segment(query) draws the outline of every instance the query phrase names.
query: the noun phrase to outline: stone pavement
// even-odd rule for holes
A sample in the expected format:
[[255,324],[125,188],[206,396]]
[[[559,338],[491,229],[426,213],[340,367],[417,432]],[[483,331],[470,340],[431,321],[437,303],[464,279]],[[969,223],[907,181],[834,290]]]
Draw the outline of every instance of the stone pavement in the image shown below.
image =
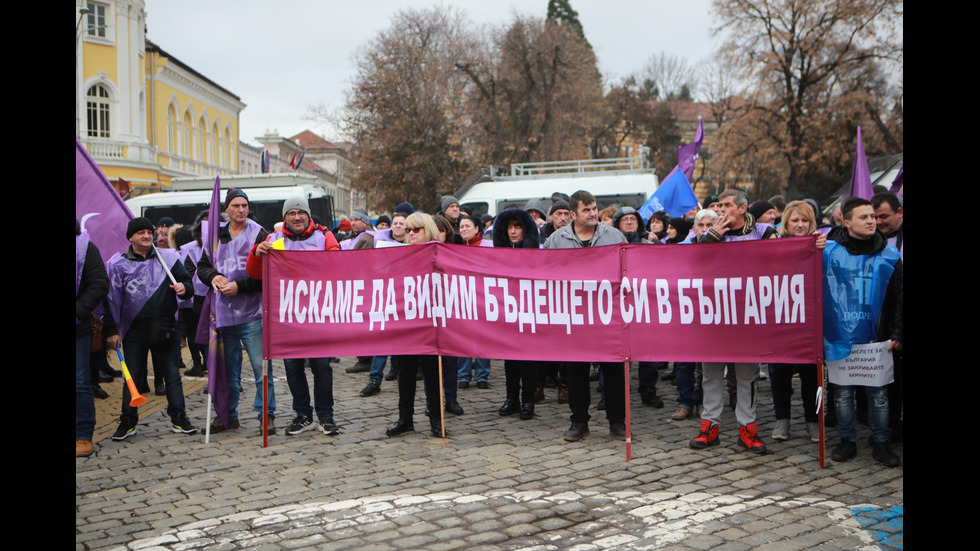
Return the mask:
[[[289,438],[281,432],[293,416],[281,361],[274,362],[279,431],[263,449],[257,420],[241,409],[243,428],[215,435],[205,445],[203,433],[190,436],[169,433],[164,399],[148,395],[137,434],[121,444],[108,439],[117,421],[121,384],[102,385],[113,394],[99,403],[96,454],[76,461],[76,549],[211,550],[264,549],[448,550],[761,549],[903,549],[904,468],[886,468],[871,459],[867,426],[859,426],[859,455],[848,463],[834,464],[827,451],[826,468],[819,467],[817,447],[804,435],[798,381],[793,406],[793,437],[784,443],[771,440],[773,417],[769,381],[760,381],[759,430],[771,453],[759,458],[737,445],[737,427],[732,410],[725,408],[720,446],[692,451],[687,442],[698,433],[697,420],[674,421],[669,418],[676,407],[676,392],[670,381],[657,384],[666,406],[661,410],[642,405],[637,390],[635,363],[632,372],[632,459],[626,462],[625,443],[610,436],[603,412],[594,410],[598,395],[593,393],[591,433],[580,442],[566,444],[560,435],[568,428],[569,406],[557,403],[555,389],[548,389],[532,421],[497,415],[504,389],[503,362],[493,361],[489,390],[472,388],[458,391],[464,416],[446,414],[447,442],[429,436],[420,387],[415,423],[419,432],[389,439],[384,430],[397,418],[397,386],[385,380],[380,395],[359,397],[367,374],[345,374],[354,357],[334,365],[336,420],[344,432],[333,437],[311,430]],[[183,379],[190,419],[203,429],[205,422],[204,380]],[[256,386],[243,382],[242,404],[250,404]],[[837,442],[836,429],[827,429],[831,446]]]

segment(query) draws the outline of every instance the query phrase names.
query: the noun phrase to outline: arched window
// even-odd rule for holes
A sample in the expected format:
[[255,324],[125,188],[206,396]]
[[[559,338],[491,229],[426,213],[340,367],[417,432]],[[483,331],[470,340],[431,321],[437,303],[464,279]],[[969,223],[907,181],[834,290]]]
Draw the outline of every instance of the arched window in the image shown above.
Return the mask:
[[203,118],[199,121],[198,128],[197,159],[203,162],[207,162],[206,155],[207,151],[206,146],[207,142],[206,141],[206,122]]
[[108,90],[99,83],[90,87],[87,93],[87,134],[90,137],[103,138],[110,138],[110,96]]
[[222,164],[219,155],[220,149],[219,145],[220,134],[217,120],[216,119],[210,133],[211,135],[210,150],[210,161],[212,165],[219,166]]
[[182,131],[182,155],[187,158],[190,158],[192,153],[191,139],[192,135],[192,126],[190,114],[189,112],[185,113]]
[[172,154],[177,154],[177,114],[176,109],[173,105],[169,105],[167,112],[167,143],[168,147],[167,151]]

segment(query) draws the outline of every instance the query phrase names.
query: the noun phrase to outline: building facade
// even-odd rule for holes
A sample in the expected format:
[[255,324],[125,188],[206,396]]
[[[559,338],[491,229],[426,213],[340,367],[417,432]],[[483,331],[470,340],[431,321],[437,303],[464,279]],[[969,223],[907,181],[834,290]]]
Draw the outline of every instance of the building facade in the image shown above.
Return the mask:
[[236,174],[238,170],[239,117],[245,105],[238,96],[210,80],[147,39],[145,32],[147,18],[144,0],[76,0],[76,138],[81,141],[114,186],[124,195],[128,192],[134,195],[169,189],[172,178],[184,176],[208,176]]

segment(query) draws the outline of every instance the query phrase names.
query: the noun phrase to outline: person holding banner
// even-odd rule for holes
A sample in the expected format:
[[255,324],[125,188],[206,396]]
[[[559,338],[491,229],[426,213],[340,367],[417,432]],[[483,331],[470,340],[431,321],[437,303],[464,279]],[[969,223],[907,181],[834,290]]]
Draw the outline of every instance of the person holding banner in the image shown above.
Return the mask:
[[[216,325],[222,334],[229,395],[230,426],[225,427],[219,416],[211,425],[211,434],[240,427],[237,409],[240,397],[241,373],[243,365],[243,349],[248,355],[257,389],[253,404],[257,417],[261,421],[263,408],[262,383],[263,378],[261,281],[249,276],[246,269],[247,257],[252,247],[266,240],[269,232],[249,217],[249,199],[243,190],[228,189],[223,206],[230,220],[217,231],[219,244],[215,259],[204,253],[198,264],[197,274],[201,281],[213,289],[216,297]],[[268,434],[275,434],[274,422],[276,406],[273,379],[268,379]]]
[[[122,345],[132,378],[136,380],[146,377],[148,353],[152,355],[156,375],[165,377],[168,404],[167,413],[171,419],[173,433],[196,434],[197,428],[187,419],[180,375],[178,369],[179,345],[176,325],[177,299],[189,300],[194,294],[191,279],[174,249],[155,249],[155,229],[149,220],[141,217],[130,220],[126,234],[132,245],[127,253],[114,255],[108,262],[108,272],[110,283],[105,321],[108,347],[117,349]],[[135,434],[139,417],[137,408],[132,406],[129,386],[124,384],[120,425],[111,437],[115,441],[121,441]],[[171,283],[171,274],[176,283]]]
[[[589,191],[579,190],[570,196],[568,204],[572,215],[571,223],[552,234],[545,243],[544,249],[567,249],[620,244],[626,243],[626,238],[619,230],[599,223],[595,197]],[[588,434],[590,417],[588,410],[591,404],[591,390],[589,384],[590,362],[570,362],[567,367],[571,427],[562,435],[566,441],[578,441]],[[600,364],[605,392],[606,415],[612,436],[622,439],[626,439],[625,410],[625,376],[622,363],[604,362]]]
[[[792,390],[792,377],[795,372],[799,374],[801,389],[806,433],[812,442],[819,442],[819,422],[816,401],[818,385],[818,369],[816,364],[796,364],[774,363],[769,366],[776,422],[772,435],[773,440],[787,441],[790,436],[790,409]],[[815,213],[812,207],[804,201],[793,201],[784,206],[782,217],[783,221],[778,231],[780,237],[801,237],[817,235],[817,249],[826,249],[826,236],[818,231]]]
[[[399,397],[398,402],[399,417],[393,425],[385,431],[389,437],[400,435],[414,430],[414,405],[417,386],[416,378],[418,371],[422,372],[426,398],[434,403],[428,404],[431,435],[435,437],[442,437],[442,424],[440,407],[432,407],[439,405],[440,399],[439,365],[438,356],[422,355],[404,355],[397,358],[399,367],[398,384]],[[406,232],[411,246],[439,240],[438,228],[430,215],[420,212],[414,212],[405,219]]]
[[[888,244],[894,246],[899,250],[900,258],[904,261],[904,231],[902,202],[895,193],[889,191],[876,194],[870,199],[874,208],[878,230],[885,234]],[[895,380],[889,387],[890,425],[892,429],[892,443],[901,440],[903,432],[902,412],[903,408],[904,366],[904,351],[896,348],[893,353]]]
[[[718,196],[718,208],[719,216],[710,230],[699,238],[699,243],[712,243],[757,240],[777,237],[776,230],[768,224],[757,224],[751,214],[747,213],[748,203],[745,194],[738,189],[727,189]],[[756,413],[760,363],[735,363],[730,365],[735,374],[737,399],[735,405],[736,418],[739,424],[739,443],[752,453],[766,454],[766,446],[759,437]],[[703,449],[717,444],[720,431],[719,424],[724,402],[726,362],[704,362],[702,366],[702,379],[704,410],[700,424],[700,433],[688,443],[692,449]]]
[[[902,349],[903,331],[903,267],[899,251],[887,243],[885,235],[877,230],[874,209],[869,200],[849,196],[841,205],[842,226],[830,231],[824,255],[824,335],[825,357],[828,362],[851,359],[852,346],[877,342],[888,342],[887,353]],[[885,380],[878,380],[879,386],[862,386],[868,398],[868,421],[872,431],[871,441],[873,458],[886,466],[897,467],[902,463],[890,447],[889,404]],[[831,378],[841,443],[832,451],[832,460],[840,462],[855,457],[857,453],[855,398],[856,385],[838,384]]]
[[90,362],[93,336],[89,319],[93,312],[102,302],[109,290],[109,279],[98,248],[90,240],[87,232],[82,231],[78,220],[76,219],[76,406],[76,457],[86,457],[93,453],[92,440],[96,418]]
[[[283,360],[289,389],[293,399],[293,408],[297,416],[285,430],[286,436],[293,436],[313,427],[313,412],[315,408],[318,421],[316,428],[326,435],[339,435],[339,429],[333,418],[334,399],[333,394],[333,374],[329,357],[307,359],[313,375],[314,391],[314,405],[310,406],[310,394],[305,369],[307,358],[287,358]],[[284,223],[282,231],[271,234],[265,241],[254,246],[248,257],[246,266],[249,276],[257,280],[262,280],[262,257],[274,249],[339,251],[340,247],[329,228],[316,224],[312,221],[310,207],[305,197],[297,196],[284,201],[283,210]]]
[[[534,416],[535,393],[538,387],[538,367],[534,361],[504,359],[506,399],[498,412],[499,416],[508,416],[520,412],[520,420],[531,420]],[[537,224],[527,211],[516,208],[510,208],[499,212],[494,226],[493,241],[495,247],[510,248],[539,249],[539,236]]]

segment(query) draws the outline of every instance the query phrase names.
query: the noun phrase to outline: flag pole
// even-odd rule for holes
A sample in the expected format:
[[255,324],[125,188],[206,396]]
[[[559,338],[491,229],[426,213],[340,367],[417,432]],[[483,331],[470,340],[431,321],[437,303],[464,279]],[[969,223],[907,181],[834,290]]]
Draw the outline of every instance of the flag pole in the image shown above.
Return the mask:
[[440,409],[440,420],[442,435],[442,447],[445,448],[446,446],[445,411],[444,394],[444,383],[442,369],[443,364],[441,354],[438,358],[438,366]]

